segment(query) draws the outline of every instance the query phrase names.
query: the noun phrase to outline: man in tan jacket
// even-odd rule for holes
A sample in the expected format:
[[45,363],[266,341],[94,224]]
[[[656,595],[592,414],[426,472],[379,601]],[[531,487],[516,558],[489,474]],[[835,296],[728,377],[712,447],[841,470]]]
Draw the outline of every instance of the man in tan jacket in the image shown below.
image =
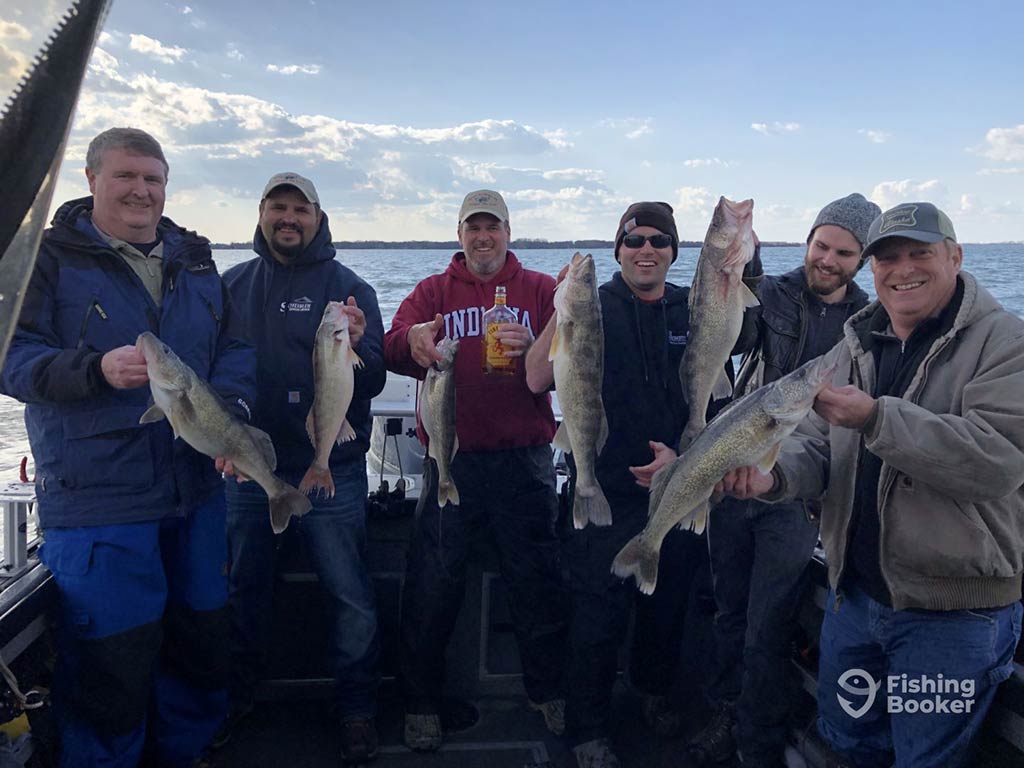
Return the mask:
[[1008,312],[961,266],[963,254],[948,216],[930,203],[905,203],[887,211],[872,222],[864,254],[870,258],[878,300],[847,321],[842,342],[831,352],[839,361],[833,385],[821,393],[812,412],[785,446],[771,475],[746,467],[723,478],[722,490],[740,498],[759,497],[767,501],[822,497],[821,535],[829,563],[830,593],[821,634],[818,700],[820,731],[836,751],[858,766],[956,766],[968,761],[971,744],[999,685],[1011,674],[1013,653],[1021,634],[1021,580],[1024,562],[1024,321]]

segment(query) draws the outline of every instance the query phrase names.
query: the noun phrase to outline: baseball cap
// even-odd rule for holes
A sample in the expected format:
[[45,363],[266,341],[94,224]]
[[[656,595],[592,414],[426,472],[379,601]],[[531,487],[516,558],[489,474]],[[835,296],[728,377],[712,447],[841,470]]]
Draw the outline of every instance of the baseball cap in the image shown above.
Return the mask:
[[292,186],[301,192],[309,202],[319,206],[320,202],[318,194],[312,181],[294,172],[282,172],[271,177],[264,189],[261,198],[261,203],[272,191],[281,186]]
[[877,251],[880,243],[888,238],[901,237],[927,243],[936,243],[945,239],[957,240],[951,219],[933,204],[925,202],[902,203],[886,211],[877,217],[870,226],[863,254],[865,258]]
[[477,213],[489,213],[505,223],[509,220],[509,213],[506,203],[500,194],[491,190],[482,189],[467,194],[460,209],[458,222],[460,226],[468,218]]

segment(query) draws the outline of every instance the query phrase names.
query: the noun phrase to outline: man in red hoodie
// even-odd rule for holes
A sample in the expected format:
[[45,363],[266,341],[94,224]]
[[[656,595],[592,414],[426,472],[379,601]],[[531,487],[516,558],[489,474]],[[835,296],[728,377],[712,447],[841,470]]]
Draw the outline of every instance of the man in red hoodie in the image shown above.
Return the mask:
[[[400,305],[384,341],[386,367],[391,371],[423,380],[430,365],[442,359],[434,344],[444,336],[460,340],[455,368],[458,451],[450,468],[461,505],[443,515],[436,498],[437,466],[428,458],[407,564],[401,621],[401,667],[406,706],[404,740],[412,750],[437,750],[441,744],[440,701],[442,692],[445,649],[452,633],[464,593],[467,557],[477,535],[489,530],[496,544],[520,651],[525,686],[532,705],[543,713],[548,729],[559,735],[564,729],[564,695],[561,683],[566,625],[566,608],[559,567],[559,543],[555,528],[558,511],[551,448],[555,427],[549,394],[533,395],[526,383],[522,357],[553,314],[553,277],[526,269],[507,247],[510,239],[508,208],[500,195],[487,189],[467,194],[459,213],[458,238],[463,250],[455,254],[445,272],[423,279]],[[506,289],[507,305],[518,321],[499,325],[498,337],[508,358],[517,358],[514,375],[486,374],[482,362],[484,332],[482,315],[493,304],[498,286]]]

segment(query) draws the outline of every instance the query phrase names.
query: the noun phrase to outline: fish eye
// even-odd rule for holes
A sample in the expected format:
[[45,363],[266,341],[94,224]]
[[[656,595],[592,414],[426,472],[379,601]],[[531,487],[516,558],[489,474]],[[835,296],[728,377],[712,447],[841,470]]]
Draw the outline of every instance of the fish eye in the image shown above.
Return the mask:
[[170,352],[170,349],[168,345],[164,344],[162,344],[162,351],[166,354]]

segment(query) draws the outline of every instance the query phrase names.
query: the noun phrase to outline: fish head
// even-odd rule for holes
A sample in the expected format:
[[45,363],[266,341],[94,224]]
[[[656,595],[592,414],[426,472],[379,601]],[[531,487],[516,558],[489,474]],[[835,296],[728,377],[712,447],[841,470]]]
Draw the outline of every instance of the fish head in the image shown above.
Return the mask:
[[795,427],[809,412],[817,396],[831,381],[837,367],[836,355],[826,354],[813,359],[785,376],[768,385],[772,389],[766,393],[762,402],[764,410],[777,421]]
[[434,363],[434,367],[440,371],[447,371],[453,367],[455,358],[459,347],[459,340],[450,338],[446,336],[437,343],[437,351],[442,356],[442,360]]
[[148,378],[161,389],[168,391],[184,391],[188,389],[190,380],[189,370],[169,346],[150,332],[143,332],[137,339],[135,347],[145,358]]
[[345,304],[341,302],[329,301],[324,311],[322,318],[320,327],[332,335],[336,341],[342,341],[343,335],[347,335],[349,328],[349,316],[344,310]]
[[753,257],[754,243],[752,226],[754,201],[750,199],[739,202],[734,202],[722,196],[715,209],[705,240],[705,249],[719,268],[742,272],[743,266]]
[[573,256],[564,279],[558,286],[555,297],[555,306],[557,311],[564,315],[573,316],[573,307],[589,305],[597,300],[597,282],[596,269],[592,256],[576,252]]

